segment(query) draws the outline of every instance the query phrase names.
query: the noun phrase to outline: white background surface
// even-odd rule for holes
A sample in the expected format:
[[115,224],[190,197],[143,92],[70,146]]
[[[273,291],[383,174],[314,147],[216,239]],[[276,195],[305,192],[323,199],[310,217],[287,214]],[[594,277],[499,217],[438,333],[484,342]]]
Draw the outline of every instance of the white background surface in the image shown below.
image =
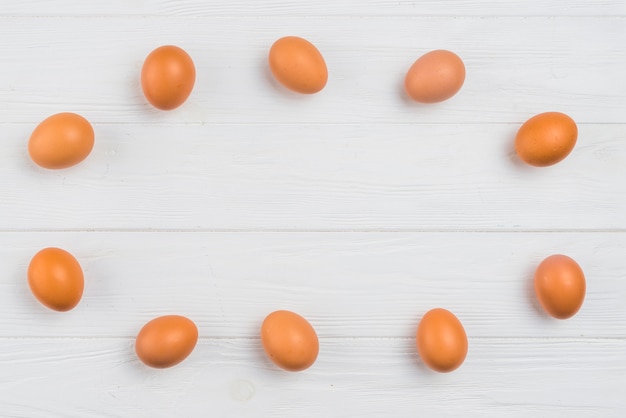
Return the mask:
[[[0,213],[0,417],[509,417],[622,417],[626,415],[626,215],[626,4],[622,0],[588,1],[265,1],[59,1],[1,2],[0,15],[0,172],[2,192]],[[76,111],[93,122],[97,137],[94,151],[83,164],[64,171],[44,171],[29,161],[26,145],[31,131],[45,116],[62,111]],[[84,298],[75,310],[62,314],[46,310],[32,298],[25,278],[30,257],[47,245],[64,247],[79,259],[87,276]],[[308,318],[320,335],[320,358],[312,368],[299,374],[280,371],[264,357],[257,334],[264,315],[275,309],[293,309]],[[189,101],[175,112],[158,112],[145,103],[138,81],[144,56],[161,43],[184,47],[196,62],[197,82]],[[571,156],[556,166],[536,170],[518,162],[512,147],[515,131],[531,115],[551,110],[569,113],[579,124],[579,141]],[[535,304],[531,280],[535,265],[552,253],[566,253],[578,261],[587,275],[588,295],[579,314],[566,322],[549,319]],[[274,39],[287,35],[303,36],[318,46],[329,66],[329,84],[320,94],[304,97],[284,91],[270,77],[265,56]],[[451,310],[462,320],[471,341],[467,361],[455,373],[440,375],[426,369],[415,354],[414,335],[420,315],[437,305]],[[197,323],[201,336],[197,348],[183,364],[165,371],[142,366],[133,353],[134,335],[149,318],[170,313],[185,314]],[[404,75],[413,61],[427,50],[449,48],[464,58],[468,76],[462,91],[447,103],[425,106],[410,103],[400,92]]]

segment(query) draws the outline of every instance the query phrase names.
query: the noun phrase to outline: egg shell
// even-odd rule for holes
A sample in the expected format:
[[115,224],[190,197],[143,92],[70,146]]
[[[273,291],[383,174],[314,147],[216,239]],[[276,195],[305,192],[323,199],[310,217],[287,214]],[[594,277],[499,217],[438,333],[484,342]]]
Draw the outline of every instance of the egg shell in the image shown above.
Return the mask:
[[317,48],[311,43],[303,38],[292,36],[288,36],[277,40],[271,47],[269,53],[269,66],[274,77],[283,85],[289,89],[302,94],[312,94],[321,91],[326,85],[328,78],[328,73],[326,64],[323,57]]
[[429,311],[423,316],[418,326],[416,337],[416,343],[419,355],[424,363],[433,370],[440,372],[450,372],[458,368],[464,361],[466,357],[468,349],[468,342],[466,333],[461,323],[456,316],[449,311],[441,308],[437,308]]
[[161,110],[172,110],[182,105],[189,97],[194,87],[196,76],[195,66],[191,57],[181,48],[171,45],[165,45],[155,49],[145,58],[141,73],[141,84],[146,99],[155,107]]
[[565,255],[557,254],[548,257],[541,262],[536,270],[534,278],[534,286],[536,295],[543,309],[550,315],[558,319],[566,319],[575,315],[579,310],[583,304],[586,292],[586,280],[582,269],[575,260]]
[[578,131],[577,126],[573,119],[567,115],[559,112],[547,112],[536,115],[525,122],[520,128],[517,133],[515,141],[515,149],[520,159],[530,165],[541,167],[553,165],[561,161],[569,155],[573,149],[577,141]]
[[166,315],[154,319],[145,324],[136,337],[135,350],[138,357],[144,364],[154,368],[166,368],[174,366],[186,359],[194,349],[197,343],[198,337],[198,330],[194,322],[184,316],[174,315]]
[[30,289],[35,298],[46,307],[56,311],[68,311],[74,308],[81,300],[84,288],[84,275],[80,265],[73,255],[63,249],[51,247],[43,249],[34,256],[29,264],[27,276]]
[[261,341],[267,356],[278,366],[289,371],[299,371],[307,369],[316,361],[319,351],[319,342],[315,330],[307,320],[294,312],[280,310],[271,313],[265,319],[261,328]]
[[404,83],[406,94],[415,101],[423,103],[434,103],[444,101],[455,95],[461,88],[465,80],[466,72],[464,64],[460,57],[451,51],[443,50],[437,50],[426,53],[415,61],[407,72]]
[[92,125],[83,117],[74,113],[66,112],[52,115],[41,122],[33,131],[28,142],[28,151],[31,158],[37,165],[49,169],[61,169],[73,166],[84,160],[91,152],[94,145],[95,135]]

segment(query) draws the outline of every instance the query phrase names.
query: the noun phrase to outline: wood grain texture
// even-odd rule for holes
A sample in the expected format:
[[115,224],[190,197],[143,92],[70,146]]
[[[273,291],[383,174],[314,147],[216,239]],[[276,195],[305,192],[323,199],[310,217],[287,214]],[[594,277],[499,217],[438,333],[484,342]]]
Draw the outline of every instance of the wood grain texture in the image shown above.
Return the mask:
[[565,2],[558,0],[527,0],[523,1],[479,0],[396,0],[392,1],[378,0],[347,0],[335,1],[331,0],[301,1],[267,0],[261,2],[254,0],[209,1],[187,0],[154,0],[148,1],[130,0],[94,0],[87,2],[76,0],[58,0],[51,2],[42,0],[24,2],[11,2],[3,5],[0,15],[11,16],[116,16],[136,15],[149,16],[191,16],[195,17],[236,16],[295,16],[299,17],[318,16],[408,16],[438,15],[443,16],[614,16],[626,16],[626,4],[620,0],[596,0],[592,2],[581,0],[573,0]]
[[[626,197],[626,2],[619,0],[581,1],[413,0],[280,1],[131,0],[3,2],[0,8],[0,350],[0,417],[22,418],[201,417],[582,417],[623,418],[625,414],[626,352]],[[52,113],[76,111],[95,123],[95,150],[83,164],[64,171],[42,171],[29,160],[25,143],[36,124]],[[32,255],[45,246],[61,246],[76,255],[86,274],[85,296],[77,308],[63,315],[37,304],[27,287],[26,270]],[[302,374],[277,370],[263,355],[258,337],[261,320],[270,312],[284,307],[307,316],[321,337],[319,362]],[[199,78],[188,102],[174,112],[158,112],[145,103],[138,78],[145,55],[161,44],[178,44],[192,54]],[[565,111],[577,121],[581,135],[572,155],[554,167],[535,170],[518,162],[511,147],[516,130],[527,118],[543,111]],[[331,77],[323,93],[305,97],[287,92],[273,81],[266,62],[270,44],[283,35],[302,35],[317,45],[327,61]],[[531,285],[535,265],[552,253],[564,253],[579,261],[587,277],[587,297],[579,314],[566,322],[548,318],[536,304]],[[429,372],[417,358],[413,337],[421,314],[436,306],[449,308],[462,320],[471,341],[468,359],[458,371],[444,375]],[[133,338],[146,321],[167,313],[187,315],[199,325],[201,340],[188,360],[171,370],[152,370],[140,364],[133,352]],[[443,48],[458,52],[467,66],[466,86],[451,100],[431,107],[410,103],[402,92],[403,77],[414,60],[426,51]]]
[[[626,262],[622,254],[626,244],[626,234],[604,233],[196,233],[87,233],[3,233],[0,260],[4,273],[0,278],[0,336],[134,336],[147,320],[166,314],[183,314],[195,321],[204,337],[257,337],[263,317],[277,309],[295,310],[309,319],[321,337],[413,337],[420,317],[431,308],[444,307],[457,314],[471,337],[571,337],[626,338],[626,282],[623,278]],[[58,314],[39,305],[30,293],[26,280],[27,265],[39,248],[58,246],[72,252],[82,265],[86,276],[85,292],[80,305],[68,314]],[[534,269],[544,257],[559,252],[578,260],[587,277],[587,295],[580,313],[569,321],[557,321],[545,315],[537,305],[532,288]]]
[[96,144],[91,156],[81,165],[62,171],[48,171],[35,166],[28,157],[26,144],[32,125],[6,125],[0,127],[7,139],[0,160],[0,176],[11,181],[5,181],[0,202],[0,229],[50,229],[54,230],[75,229],[346,230],[550,230],[625,229],[626,151],[623,144],[626,125],[581,125],[578,144],[571,155],[560,164],[543,170],[522,165],[512,149],[517,125],[253,125],[162,126],[158,125],[96,125]]
[[[2,19],[0,82],[0,123],[37,123],[52,112],[77,111],[97,123],[182,123],[205,124],[343,123],[410,124],[439,123],[521,123],[536,113],[554,110],[570,114],[578,123],[626,123],[626,51],[616,39],[626,39],[626,18],[489,18],[385,17],[289,18],[141,18],[13,18]],[[196,62],[198,80],[189,101],[176,112],[160,112],[148,106],[139,86],[139,72],[145,56],[158,45],[171,43],[184,47]],[[304,97],[276,85],[269,72],[266,60],[269,47],[278,37],[295,34],[309,39],[320,49],[330,69],[329,81],[322,93]],[[434,106],[409,103],[401,88],[409,66],[426,51],[443,48],[453,50],[464,59],[468,75],[462,91],[451,100]]]
[[201,340],[194,352],[185,362],[170,370],[152,370],[140,364],[133,353],[133,341],[129,339],[23,339],[10,340],[2,339],[0,344],[1,390],[3,394],[3,416],[33,418],[59,416],[70,418],[121,417],[203,417],[210,416],[265,417],[405,417],[422,416],[455,417],[462,416],[501,417],[555,416],[621,418],[626,407],[623,386],[626,369],[626,342],[622,340],[584,340],[550,341],[522,340],[470,340],[468,359],[457,372],[442,375],[428,371],[418,359],[411,339],[321,339],[320,355],[315,365],[304,373],[290,373],[278,370],[264,358],[259,340]]

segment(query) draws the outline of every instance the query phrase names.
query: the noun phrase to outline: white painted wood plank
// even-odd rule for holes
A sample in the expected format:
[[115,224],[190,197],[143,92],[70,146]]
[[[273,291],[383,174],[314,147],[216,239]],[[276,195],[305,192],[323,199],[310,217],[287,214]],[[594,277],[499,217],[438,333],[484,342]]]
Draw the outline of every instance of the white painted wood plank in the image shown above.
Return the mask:
[[588,417],[621,418],[626,407],[623,386],[626,373],[626,342],[622,340],[471,340],[468,358],[462,367],[453,373],[442,375],[428,371],[418,360],[411,340],[340,340],[320,340],[320,358],[310,370],[295,374],[278,370],[265,359],[258,340],[202,340],[189,358],[179,366],[166,370],[149,369],[138,362],[129,339],[95,340],[71,339],[19,339],[0,341],[0,389],[3,395],[2,416],[37,418],[55,416],[88,418],[103,417],[235,417],[413,417],[418,416],[465,417]]
[[[0,340],[0,415],[4,417],[74,417],[313,416],[624,417],[626,379],[626,264],[625,201],[626,63],[626,1],[440,1],[230,1],[172,0],[87,2],[38,0],[0,4],[0,139]],[[59,172],[40,171],[27,159],[26,141],[35,124],[51,113],[67,110],[80,112],[96,123],[97,143],[92,157],[76,168]],[[198,84],[187,105],[173,113],[157,112],[145,104],[137,79],[143,58],[155,45],[177,42],[191,53],[198,67]],[[26,282],[27,263],[37,250],[52,245],[62,246],[77,255],[87,274],[85,298],[76,310],[62,315],[42,308],[31,295]],[[320,361],[306,373],[290,374],[275,369],[264,357],[257,336],[263,316],[279,307],[299,311],[312,322],[321,337]],[[565,111],[580,123],[580,141],[573,154],[558,166],[537,171],[517,163],[510,146],[516,129],[529,115],[548,110]],[[271,80],[264,61],[271,42],[287,33],[305,36],[318,45],[331,69],[330,82],[322,94],[305,98],[286,93]],[[533,269],[546,254],[565,252],[579,261],[588,277],[588,296],[579,314],[568,322],[549,319],[535,305],[531,285]],[[133,336],[148,319],[166,313],[186,314],[200,326],[201,343],[187,362],[169,371],[143,368],[132,353]],[[453,310],[463,322],[470,337],[470,354],[462,369],[450,375],[431,374],[416,358],[413,337],[419,316],[436,305]],[[467,62],[468,80],[458,97],[434,107],[409,104],[399,91],[405,71],[417,55],[434,48],[454,49]]]
[[[535,113],[555,109],[569,114],[578,122],[626,123],[626,51],[619,40],[626,39],[626,18],[447,18],[406,16],[393,18],[326,17],[288,18],[144,18],[3,18],[0,23],[0,49],[4,55],[0,72],[0,123],[37,123],[48,114],[67,110],[87,113],[93,122],[158,123],[411,123],[520,123]],[[145,102],[139,84],[140,69],[145,56],[156,46],[166,43],[180,44],[194,57],[198,72],[196,87],[188,102],[178,110],[168,113],[155,111]],[[331,73],[325,91],[312,97],[287,92],[272,80],[266,63],[268,50],[277,37],[300,34],[315,43],[324,55]],[[467,80],[460,94],[443,104],[426,106],[409,103],[401,89],[404,77],[411,63],[426,51],[442,48],[454,50],[466,61]]]
[[33,125],[2,125],[5,142],[0,158],[0,176],[3,180],[0,223],[2,229],[209,229],[383,230],[416,229],[425,230],[626,229],[626,147],[622,146],[626,125],[581,125],[579,141],[571,156],[554,167],[538,169],[521,164],[512,149],[517,125],[278,125],[217,125],[195,126],[96,125],[96,146],[91,156],[79,166],[64,171],[48,171],[35,166],[27,155],[27,141]]
[[[626,283],[624,279],[626,234],[619,233],[182,233],[2,233],[0,241],[0,336],[134,336],[144,323],[156,316],[172,313],[187,315],[196,322],[204,337],[257,337],[263,317],[277,309],[293,309],[308,318],[322,337],[409,337],[414,335],[420,317],[432,307],[445,307],[456,313],[471,337],[626,337]],[[62,314],[47,310],[33,298],[27,285],[26,270],[31,258],[40,248],[57,245],[73,253],[82,264],[86,277],[85,293],[80,305],[73,311]],[[555,253],[567,253],[579,262],[587,277],[587,297],[581,310],[572,320],[560,321],[549,318],[536,306],[531,277],[542,258]]]
[[212,1],[200,0],[154,0],[148,1],[108,0],[92,0],[88,2],[76,0],[57,0],[53,2],[42,0],[27,0],[18,2],[7,2],[0,11],[0,15],[47,16],[82,16],[153,15],[176,16],[313,16],[317,15],[330,16],[402,16],[413,15],[417,16],[432,15],[457,16],[538,16],[613,16],[626,14],[626,3],[620,0],[608,0],[594,1],[574,0],[565,2],[561,0],[527,0],[523,1],[481,0],[398,0],[394,1],[376,0],[340,0],[292,1],[278,0],[263,1],[249,0]]

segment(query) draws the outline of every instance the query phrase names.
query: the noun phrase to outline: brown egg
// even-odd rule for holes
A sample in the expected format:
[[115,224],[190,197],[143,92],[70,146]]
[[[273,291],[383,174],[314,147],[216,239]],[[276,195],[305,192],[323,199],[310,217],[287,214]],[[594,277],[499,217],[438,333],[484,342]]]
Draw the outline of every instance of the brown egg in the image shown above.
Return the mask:
[[578,132],[576,123],[568,116],[562,113],[556,112],[549,112],[539,114],[531,118],[522,125],[517,134],[515,141],[515,148],[518,155],[523,161],[530,165],[542,167],[552,165],[557,163],[564,159],[573,149],[576,143]]
[[162,110],[172,110],[183,104],[191,94],[195,83],[196,73],[194,64],[190,56],[182,49],[176,46],[166,45],[153,50],[146,58],[141,73],[141,83],[144,94],[148,101],[155,107]]
[[452,52],[445,50],[435,50],[425,54],[415,61],[407,73],[405,79],[405,90],[408,96],[417,102],[426,103],[434,103],[443,101],[455,95],[461,88],[465,79],[465,67],[461,58]]
[[75,307],[81,299],[84,288],[84,279],[83,272],[79,263],[69,252],[58,248],[45,248],[37,253],[32,259],[28,268],[28,282],[31,290],[36,299],[45,306],[55,311],[68,311]]
[[272,361],[283,369],[291,371],[300,371],[309,368],[316,360],[319,350],[319,342],[315,331],[308,321],[299,315],[290,311],[280,310],[269,314],[263,322],[261,330],[261,339],[265,352]]
[[188,357],[195,347],[198,339],[198,330],[195,324],[189,319],[183,316],[173,315],[168,315],[155,318],[144,325],[136,337],[135,350],[138,357],[142,362],[151,367],[158,368],[167,368],[178,364]]
[[534,281],[535,292],[543,309],[550,315],[558,319],[566,319],[571,317],[576,314],[581,307],[585,298],[586,288],[586,282],[584,274],[581,268],[574,260],[567,256],[556,254],[548,257],[541,262],[535,272]]
[[456,316],[447,310],[441,308],[437,308],[429,311],[423,316],[418,326],[416,338],[416,343],[419,355],[424,363],[433,370],[440,372],[450,372],[456,369],[462,364],[466,357],[468,349],[468,340],[464,329],[461,323]]
[[72,113],[58,113],[47,118],[39,124],[31,134],[28,145],[28,151],[31,158],[39,166],[49,169],[62,169],[78,164],[88,156],[94,147],[94,131],[90,123],[82,116]]
[[270,49],[269,56],[269,63],[271,71],[275,78],[287,88],[299,93],[308,94],[312,94],[318,92],[324,88],[327,82],[328,77],[328,73],[325,61],[321,54],[315,46],[308,41],[302,38],[291,36],[280,38],[275,42]]

